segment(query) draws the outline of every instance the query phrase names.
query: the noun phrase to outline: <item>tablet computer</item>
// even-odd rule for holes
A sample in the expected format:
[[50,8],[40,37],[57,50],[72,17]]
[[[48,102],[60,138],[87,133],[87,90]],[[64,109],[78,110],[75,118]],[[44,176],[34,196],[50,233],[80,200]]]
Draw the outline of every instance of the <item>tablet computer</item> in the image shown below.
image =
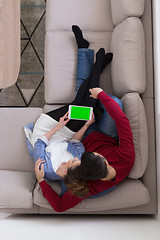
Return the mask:
[[68,116],[69,119],[80,120],[85,120],[83,121],[91,120],[92,118],[93,108],[91,107],[81,106],[73,105],[69,105]]

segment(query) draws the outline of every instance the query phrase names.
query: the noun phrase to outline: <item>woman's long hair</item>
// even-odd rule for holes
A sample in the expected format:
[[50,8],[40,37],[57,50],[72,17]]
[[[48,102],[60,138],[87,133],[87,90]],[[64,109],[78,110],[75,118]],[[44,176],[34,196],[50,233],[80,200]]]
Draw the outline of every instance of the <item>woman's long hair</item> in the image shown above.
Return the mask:
[[86,197],[89,192],[89,189],[87,185],[87,179],[84,179],[81,174],[81,165],[79,166],[74,167],[76,168],[69,168],[67,174],[64,178],[64,181],[68,189],[70,189],[71,193],[81,198]]
[[81,161],[81,165],[77,166],[73,168],[69,168],[67,174],[64,179],[64,181],[66,185],[71,191],[72,193],[81,198],[86,197],[89,192],[88,181],[89,180],[98,180],[107,176],[108,172],[104,157],[97,155],[96,155],[92,152],[85,152],[82,154]]

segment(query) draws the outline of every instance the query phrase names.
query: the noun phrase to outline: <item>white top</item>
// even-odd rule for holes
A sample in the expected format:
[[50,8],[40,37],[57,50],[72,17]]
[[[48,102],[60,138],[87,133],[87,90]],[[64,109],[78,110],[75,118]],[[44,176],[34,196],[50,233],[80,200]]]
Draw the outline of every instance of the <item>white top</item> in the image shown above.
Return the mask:
[[71,159],[73,158],[72,154],[67,151],[67,147],[68,145],[67,141],[72,139],[73,135],[74,137],[75,132],[72,131],[65,126],[59,130],[51,137],[49,141],[48,140],[44,135],[54,127],[58,124],[58,122],[47,115],[42,113],[41,115],[36,122],[34,126],[33,133],[30,137],[30,142],[34,148],[34,145],[38,139],[42,139],[47,145],[46,149],[45,150],[51,154],[51,158],[52,166],[55,172],[56,172],[61,163],[67,162]]

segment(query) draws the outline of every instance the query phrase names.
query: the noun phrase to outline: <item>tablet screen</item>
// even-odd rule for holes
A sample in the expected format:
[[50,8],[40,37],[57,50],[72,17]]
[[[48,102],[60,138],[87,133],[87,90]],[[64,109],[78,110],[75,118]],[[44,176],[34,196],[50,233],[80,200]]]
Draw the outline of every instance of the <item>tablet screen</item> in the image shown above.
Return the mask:
[[69,108],[69,117],[70,119],[81,120],[86,120],[86,121],[91,119],[92,117],[93,108],[91,107],[80,106],[70,105]]

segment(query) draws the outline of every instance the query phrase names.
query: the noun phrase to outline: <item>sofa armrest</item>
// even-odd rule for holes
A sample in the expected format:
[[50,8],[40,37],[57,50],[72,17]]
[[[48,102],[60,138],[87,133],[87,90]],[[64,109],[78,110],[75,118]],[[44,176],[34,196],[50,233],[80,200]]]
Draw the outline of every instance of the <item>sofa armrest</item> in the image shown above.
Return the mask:
[[24,131],[24,126],[32,122],[35,122],[42,112],[42,108],[0,108],[0,143],[0,150],[1,154],[0,163],[0,169],[2,170],[25,171],[34,171],[34,162],[31,158],[28,152],[26,144],[26,139]]
[[33,205],[32,194],[36,181],[35,175],[34,172],[24,172],[14,171],[0,170],[0,208],[31,208]]

